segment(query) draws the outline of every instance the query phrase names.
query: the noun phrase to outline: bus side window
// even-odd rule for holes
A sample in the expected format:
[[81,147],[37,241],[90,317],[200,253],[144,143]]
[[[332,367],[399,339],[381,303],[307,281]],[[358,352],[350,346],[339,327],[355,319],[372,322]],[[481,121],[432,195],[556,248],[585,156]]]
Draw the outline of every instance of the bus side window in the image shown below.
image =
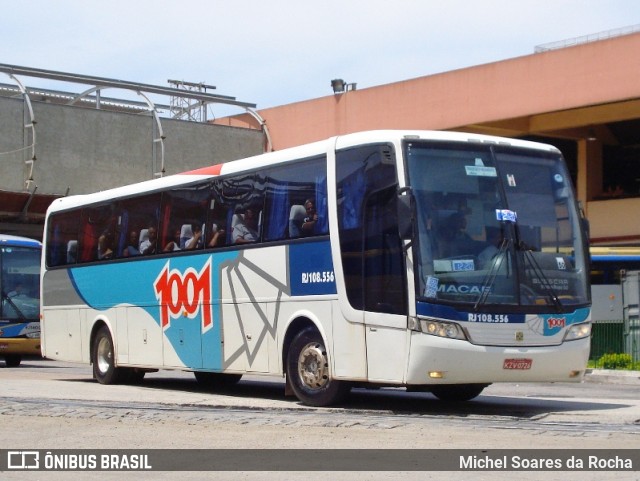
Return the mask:
[[328,216],[326,186],[326,158],[323,156],[301,160],[285,167],[275,167],[268,171],[266,179],[266,191],[263,234],[265,241],[272,241],[314,236],[328,233]]
[[[162,242],[160,248],[165,251],[203,249],[203,238],[210,193],[210,185],[206,183],[180,189],[170,190],[164,193],[162,203],[162,216],[163,222],[158,237]],[[179,230],[178,246],[175,245],[175,237]]]
[[122,200],[118,205],[118,242],[116,253],[118,257],[134,257],[139,255],[143,252],[140,250],[141,244],[149,239],[148,231],[152,227],[157,230],[160,208],[161,194],[155,193]]
[[114,235],[116,223],[115,206],[110,204],[106,204],[88,208],[83,211],[81,223],[81,231],[79,247],[79,262],[89,262],[98,260],[109,259],[114,256]]
[[48,241],[46,254],[46,259],[47,265],[51,267],[69,264],[75,264],[77,260],[78,250],[79,216],[77,212],[61,213],[51,216],[47,234]]

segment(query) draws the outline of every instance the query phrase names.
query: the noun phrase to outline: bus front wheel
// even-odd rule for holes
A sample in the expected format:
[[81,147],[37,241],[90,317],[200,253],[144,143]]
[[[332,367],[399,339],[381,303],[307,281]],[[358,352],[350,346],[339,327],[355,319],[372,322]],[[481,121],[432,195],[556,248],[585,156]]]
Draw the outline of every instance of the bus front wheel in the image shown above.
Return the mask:
[[295,336],[290,346],[287,357],[286,374],[295,395],[302,403],[313,406],[327,406],[340,401],[349,391],[349,385],[343,382],[331,379],[330,374],[329,360],[324,342],[317,330],[311,327],[303,330]]
[[21,363],[22,358],[21,355],[15,354],[5,355],[5,361],[6,367],[12,368],[14,367],[18,367]]
[[94,377],[100,384],[115,384],[120,381],[123,373],[122,370],[115,366],[114,355],[114,347],[110,332],[106,326],[102,326],[98,331],[94,340],[92,355],[93,371]]

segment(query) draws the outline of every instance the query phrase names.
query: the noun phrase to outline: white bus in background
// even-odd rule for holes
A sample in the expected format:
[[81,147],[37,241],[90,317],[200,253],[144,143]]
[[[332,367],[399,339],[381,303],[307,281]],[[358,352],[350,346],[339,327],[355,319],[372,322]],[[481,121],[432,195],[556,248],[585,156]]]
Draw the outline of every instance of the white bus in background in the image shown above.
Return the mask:
[[141,381],[147,370],[168,369],[192,370],[199,382],[222,385],[238,381],[244,373],[286,376],[286,386],[306,405],[327,405],[337,402],[353,387],[404,386],[412,390],[430,391],[442,400],[468,400],[492,382],[581,381],[589,354],[590,318],[589,271],[582,223],[562,156],[555,147],[522,141],[462,133],[417,131],[376,131],[353,134],[102,192],[57,199],[47,212],[42,273],[43,355],[51,359],[92,363],[95,379],[104,384]]
[[22,360],[23,356],[40,356],[40,281],[41,243],[34,239],[4,234],[0,234],[0,358],[4,358],[7,367],[18,367]]

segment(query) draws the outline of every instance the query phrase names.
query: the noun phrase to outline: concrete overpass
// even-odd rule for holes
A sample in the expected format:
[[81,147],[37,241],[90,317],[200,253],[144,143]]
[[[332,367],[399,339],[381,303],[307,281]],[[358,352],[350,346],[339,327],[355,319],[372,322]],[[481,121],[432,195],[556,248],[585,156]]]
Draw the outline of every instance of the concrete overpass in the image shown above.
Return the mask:
[[[117,80],[0,64],[0,73],[6,73],[8,84],[0,84],[0,232],[41,238],[45,210],[54,198],[65,195],[87,193],[198,168],[261,153],[265,147],[265,132],[258,122],[257,129],[226,127],[203,122],[185,121],[174,118],[169,106],[156,104],[151,100],[152,94],[167,99],[177,96],[200,106],[210,103],[221,103],[251,110],[256,105],[238,101],[231,97]],[[85,92],[73,93],[25,87],[26,79],[35,77],[79,84]],[[140,101],[106,98],[100,93],[107,88],[136,92]]]

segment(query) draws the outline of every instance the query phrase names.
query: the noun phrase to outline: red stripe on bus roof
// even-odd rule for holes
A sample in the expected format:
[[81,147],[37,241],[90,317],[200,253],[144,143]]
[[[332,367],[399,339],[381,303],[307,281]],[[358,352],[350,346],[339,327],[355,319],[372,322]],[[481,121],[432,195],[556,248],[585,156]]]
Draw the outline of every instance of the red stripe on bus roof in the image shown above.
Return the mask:
[[220,175],[222,164],[218,164],[213,166],[205,167],[198,169],[181,173],[183,175]]

